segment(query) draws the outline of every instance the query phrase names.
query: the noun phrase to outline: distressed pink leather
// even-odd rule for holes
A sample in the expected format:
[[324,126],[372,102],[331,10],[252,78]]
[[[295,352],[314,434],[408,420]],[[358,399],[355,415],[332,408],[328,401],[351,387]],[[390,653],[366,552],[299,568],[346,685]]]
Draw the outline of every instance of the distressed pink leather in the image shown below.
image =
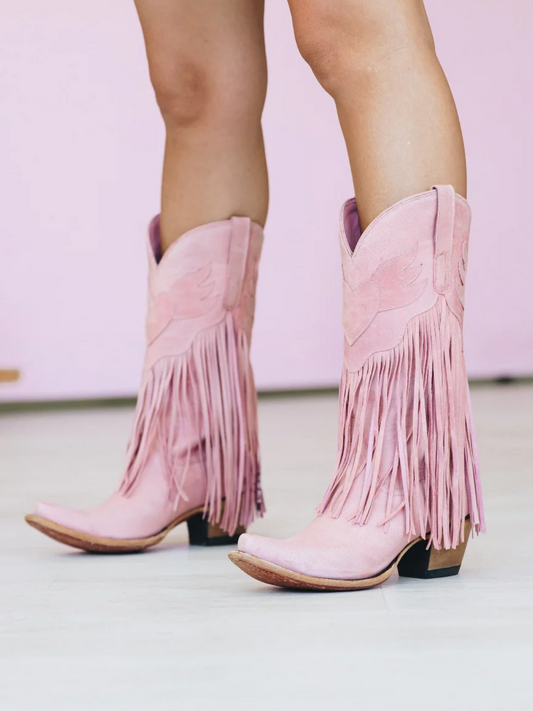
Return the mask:
[[484,531],[484,519],[474,434],[472,426],[462,342],[465,273],[470,221],[470,206],[448,186],[438,186],[430,191],[410,197],[385,210],[361,235],[355,199],[344,204],[341,214],[340,241],[344,283],[343,320],[345,336],[344,363],[340,389],[339,444],[337,471],[319,509],[319,516],[299,533],[284,541],[246,534],[239,538],[239,550],[299,573],[333,579],[360,579],[374,576],[390,564],[409,541],[429,533],[433,547],[454,548],[463,539],[465,515],[469,515],[475,531]]
[[237,217],[199,227],[181,236],[161,258],[159,220],[157,216],[150,225],[148,239],[149,293],[146,329],[147,348],[134,425],[128,449],[128,463],[119,490],[100,506],[84,511],[43,503],[36,505],[35,514],[72,529],[100,537],[121,539],[142,538],[158,533],[182,513],[203,506],[209,519],[231,533],[240,525],[247,525],[264,508],[260,486],[255,389],[249,359],[249,349],[255,304],[255,291],[263,234],[260,226],[243,217]]

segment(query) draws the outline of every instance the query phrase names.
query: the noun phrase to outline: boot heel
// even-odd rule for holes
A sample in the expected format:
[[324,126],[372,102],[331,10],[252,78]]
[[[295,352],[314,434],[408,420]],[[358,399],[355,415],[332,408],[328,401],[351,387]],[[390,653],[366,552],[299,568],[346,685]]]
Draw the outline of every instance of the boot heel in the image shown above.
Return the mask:
[[428,579],[458,575],[472,527],[468,519],[465,523],[465,540],[454,549],[447,549],[435,550],[432,545],[428,550],[426,541],[419,541],[405,553],[398,564],[398,574],[403,577],[408,577]]
[[199,546],[232,545],[236,544],[240,535],[246,532],[246,527],[238,527],[234,535],[229,535],[228,532],[220,528],[218,524],[209,523],[202,513],[198,513],[187,520],[189,536],[189,545]]

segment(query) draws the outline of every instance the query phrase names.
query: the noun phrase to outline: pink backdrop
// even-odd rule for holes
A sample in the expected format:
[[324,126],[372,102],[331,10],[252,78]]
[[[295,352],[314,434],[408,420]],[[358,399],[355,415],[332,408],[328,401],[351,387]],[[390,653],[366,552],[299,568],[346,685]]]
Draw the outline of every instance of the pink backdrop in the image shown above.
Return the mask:
[[[2,258],[0,262],[0,367],[21,367],[22,381],[0,388],[1,400],[96,397],[135,394],[141,365],[145,284],[143,229],[157,208],[163,132],[149,84],[140,31],[132,3],[19,0],[16,4],[0,0],[0,153],[3,165],[0,174]],[[470,375],[478,377],[533,374],[533,335],[530,288],[533,251],[533,213],[530,208],[533,115],[531,38],[533,10],[530,0],[446,0],[429,0],[428,9],[433,21],[439,52],[453,88],[462,117],[468,153],[474,225],[469,274],[466,337]],[[337,381],[341,361],[340,288],[336,225],[339,206],[351,191],[347,162],[333,106],[296,52],[286,4],[280,0],[267,0],[267,38],[271,81],[264,119],[273,194],[260,282],[254,356],[258,384],[263,389],[334,385]]]

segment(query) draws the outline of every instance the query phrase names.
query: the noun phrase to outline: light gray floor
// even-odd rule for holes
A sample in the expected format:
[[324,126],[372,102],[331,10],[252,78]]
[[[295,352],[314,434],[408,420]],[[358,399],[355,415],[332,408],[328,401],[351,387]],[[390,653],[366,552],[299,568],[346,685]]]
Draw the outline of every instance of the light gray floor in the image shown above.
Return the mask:
[[[426,582],[395,577],[377,589],[355,593],[315,594],[282,591],[255,583],[226,560],[228,549],[189,549],[184,526],[156,550],[141,555],[117,557],[93,556],[69,551],[26,526],[21,518],[37,497],[83,506],[98,502],[118,482],[131,415],[131,409],[0,415],[0,710],[5,711],[41,711],[221,709],[345,709],[381,711],[389,708],[485,711],[533,709],[533,385],[475,386],[473,396],[483,469],[489,534],[471,542],[459,577]],[[269,513],[253,530],[279,536],[291,534],[310,519],[333,470],[336,439],[336,400],[333,395],[263,400],[260,406],[265,491]]]

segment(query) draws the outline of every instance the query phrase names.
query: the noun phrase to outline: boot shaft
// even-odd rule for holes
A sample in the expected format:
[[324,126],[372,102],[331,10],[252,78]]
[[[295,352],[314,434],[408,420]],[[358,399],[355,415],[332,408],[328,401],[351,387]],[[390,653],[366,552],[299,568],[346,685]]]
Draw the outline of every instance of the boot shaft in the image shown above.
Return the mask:
[[200,333],[221,323],[230,313],[237,328],[244,333],[250,345],[255,307],[255,295],[259,262],[263,241],[263,229],[248,218],[236,217],[196,228],[183,235],[161,256],[160,250],[159,215],[150,224],[148,236],[149,291],[147,323],[146,329],[147,345],[145,369],[149,370],[159,359],[181,355],[186,352]]
[[342,209],[340,237],[344,283],[343,321],[345,337],[343,371],[340,392],[339,448],[337,471],[318,512],[347,516],[355,523],[366,524],[385,490],[388,498],[382,518],[384,524],[398,514],[404,516],[407,535],[424,538],[429,531],[434,548],[455,548],[465,535],[465,517],[469,516],[474,531],[485,530],[477,454],[464,359],[462,330],[466,265],[471,210],[465,200],[454,193],[452,186],[439,186],[430,191],[403,200],[384,212],[361,234],[355,200],[348,201]]
[[389,350],[400,343],[410,320],[434,307],[440,294],[462,328],[464,307],[464,291],[471,213],[468,203],[449,186],[438,186],[430,191],[403,200],[382,213],[361,235],[355,198],[346,202],[341,210],[340,241],[344,282],[343,289],[343,320],[345,336],[345,365],[349,372],[356,372],[373,353]]
[[239,217],[198,227],[183,235],[161,256],[159,222],[157,217],[151,222],[148,238],[149,288],[147,327],[147,346],[142,383],[138,399],[133,430],[128,447],[127,466],[119,491],[126,496],[132,492],[156,453],[164,468],[170,495],[176,506],[187,497],[187,477],[192,466],[200,462],[206,491],[205,512],[211,524],[218,524],[232,535],[239,525],[246,526],[264,509],[260,484],[257,424],[257,399],[249,357],[249,350],[254,312],[258,264],[263,240],[262,228],[247,218]]

